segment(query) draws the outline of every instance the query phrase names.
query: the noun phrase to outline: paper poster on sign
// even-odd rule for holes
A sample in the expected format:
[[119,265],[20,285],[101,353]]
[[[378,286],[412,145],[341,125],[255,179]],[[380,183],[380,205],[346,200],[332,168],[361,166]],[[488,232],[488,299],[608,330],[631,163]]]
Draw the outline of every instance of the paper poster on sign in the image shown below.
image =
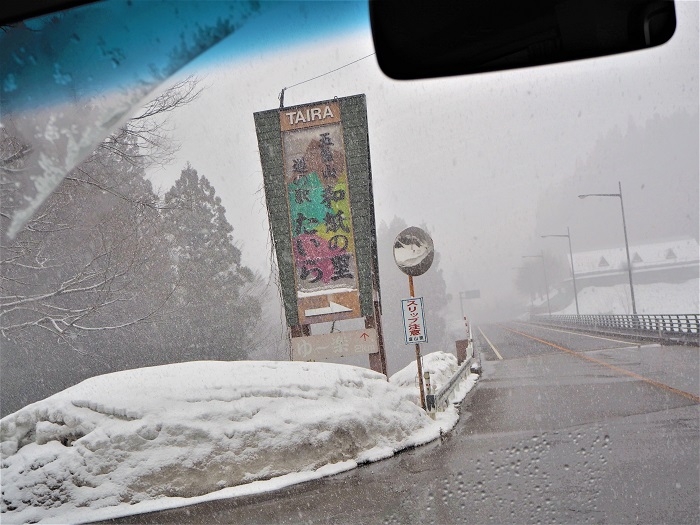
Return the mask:
[[343,133],[340,118],[340,109],[337,102],[328,102],[317,105],[302,107],[287,111],[280,110],[284,167],[293,250],[299,317],[302,323],[313,323],[361,316],[359,301],[355,247]]
[[404,324],[405,344],[424,343],[428,341],[423,311],[423,299],[421,296],[402,300],[402,309]]

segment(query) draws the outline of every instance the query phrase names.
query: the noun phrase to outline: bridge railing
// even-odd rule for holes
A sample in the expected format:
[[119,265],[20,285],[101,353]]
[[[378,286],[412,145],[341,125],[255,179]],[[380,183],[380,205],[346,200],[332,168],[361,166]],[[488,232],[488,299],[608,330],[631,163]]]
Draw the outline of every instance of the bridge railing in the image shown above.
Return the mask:
[[648,314],[626,315],[585,315],[537,315],[532,317],[531,321],[542,324],[587,328],[597,331],[610,331],[615,333],[636,334],[666,341],[679,342],[687,344],[697,344],[700,337],[700,314]]

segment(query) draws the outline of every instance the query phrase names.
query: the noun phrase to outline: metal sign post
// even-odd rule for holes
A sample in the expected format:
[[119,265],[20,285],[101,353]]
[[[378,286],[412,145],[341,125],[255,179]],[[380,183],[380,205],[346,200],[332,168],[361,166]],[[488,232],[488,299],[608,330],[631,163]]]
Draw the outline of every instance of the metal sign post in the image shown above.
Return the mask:
[[[415,298],[415,293],[413,277],[424,274],[430,267],[434,258],[434,247],[432,239],[424,230],[414,227],[409,227],[399,233],[394,243],[394,259],[400,270],[408,275],[409,289],[410,298]],[[420,346],[419,341],[427,341],[422,312],[422,298],[420,299],[420,316],[421,320],[420,327],[416,323],[415,348],[417,369],[421,403],[422,409],[427,410],[426,402]],[[407,335],[405,344],[410,344],[411,338]],[[405,326],[406,334],[410,331]]]
[[[420,343],[415,343],[415,349],[417,369],[421,403],[422,409],[427,410],[425,398],[425,393],[423,381],[423,375],[421,355],[420,347]],[[409,287],[409,291],[410,297],[415,297],[415,294],[413,280],[413,276],[409,274],[408,277]]]

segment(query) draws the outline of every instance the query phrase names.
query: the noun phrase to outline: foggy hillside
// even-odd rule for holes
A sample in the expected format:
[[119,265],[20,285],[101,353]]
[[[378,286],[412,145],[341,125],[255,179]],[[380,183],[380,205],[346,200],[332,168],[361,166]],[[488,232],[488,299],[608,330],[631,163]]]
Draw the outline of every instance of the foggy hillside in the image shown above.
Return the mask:
[[698,239],[699,168],[698,163],[698,113],[691,114],[679,111],[667,118],[656,117],[640,124],[630,119],[626,129],[615,128],[602,135],[592,151],[581,153],[574,173],[568,178],[543,193],[538,201],[537,220],[537,234],[564,233],[567,225],[571,227],[572,243],[575,252],[619,245],[623,240],[619,201],[615,199],[597,198],[578,199],[576,195],[584,193],[618,193],[617,182],[621,180],[630,245],[668,238],[691,237]]

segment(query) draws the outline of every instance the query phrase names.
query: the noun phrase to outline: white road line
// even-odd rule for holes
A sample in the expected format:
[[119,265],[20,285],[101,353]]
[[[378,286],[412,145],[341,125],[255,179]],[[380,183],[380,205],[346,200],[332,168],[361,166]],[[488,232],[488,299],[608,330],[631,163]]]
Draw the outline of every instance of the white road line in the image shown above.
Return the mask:
[[635,345],[634,347],[630,346],[618,347],[608,347],[600,349],[594,350],[589,351],[591,352],[601,352],[615,350],[619,350],[635,348],[654,348],[654,347],[658,348],[662,346],[659,344],[646,344],[644,345]]
[[489,345],[498,358],[499,360],[503,360],[502,356],[488,338],[481,329],[482,328],[478,327],[477,328]]
[[579,332],[557,329],[546,327],[539,325],[535,325],[524,323],[519,324],[525,324],[528,326],[534,326],[541,329],[564,333],[579,335],[591,338],[603,340],[625,344],[636,346],[640,346],[640,343],[608,338],[599,336],[596,336]]

